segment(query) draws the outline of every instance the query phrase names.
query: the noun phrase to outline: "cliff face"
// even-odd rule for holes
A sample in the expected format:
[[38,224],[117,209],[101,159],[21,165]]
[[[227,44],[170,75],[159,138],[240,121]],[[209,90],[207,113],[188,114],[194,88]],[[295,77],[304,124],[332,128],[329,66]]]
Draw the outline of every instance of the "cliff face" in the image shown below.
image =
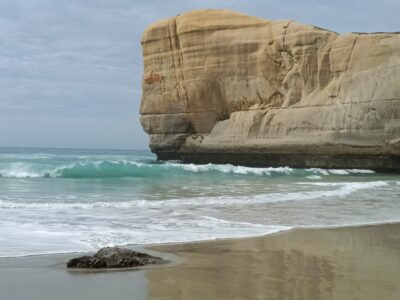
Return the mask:
[[144,63],[143,93],[141,107],[141,120],[143,128],[150,136],[150,146],[160,159],[182,159],[186,161],[227,163],[253,165],[288,165],[296,167],[330,167],[400,169],[400,42],[400,34],[383,33],[339,35],[333,32],[291,21],[268,21],[228,11],[209,10],[189,12],[154,24],[144,32],[142,40]]

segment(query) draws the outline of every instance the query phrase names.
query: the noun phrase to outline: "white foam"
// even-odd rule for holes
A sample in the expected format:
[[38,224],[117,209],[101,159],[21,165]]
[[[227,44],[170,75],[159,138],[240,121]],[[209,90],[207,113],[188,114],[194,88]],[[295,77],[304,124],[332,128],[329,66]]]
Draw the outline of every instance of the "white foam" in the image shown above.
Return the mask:
[[328,170],[329,173],[335,175],[348,175],[350,172],[346,170],[342,170],[338,169],[337,170],[333,169],[332,170]]
[[372,174],[376,173],[375,171],[366,169],[348,169],[347,171],[354,174]]
[[0,208],[7,209],[54,209],[58,210],[67,209],[119,208],[146,207],[156,208],[165,207],[174,207],[191,206],[196,207],[215,206],[244,205],[265,204],[278,202],[297,201],[311,200],[320,198],[333,197],[344,197],[360,190],[371,189],[388,185],[391,181],[373,181],[371,182],[299,182],[298,185],[312,185],[324,187],[335,187],[335,189],[325,190],[318,190],[298,192],[272,193],[262,194],[250,196],[228,196],[200,197],[184,198],[164,200],[139,200],[116,202],[104,201],[88,202],[66,203],[49,202],[43,203],[32,203],[22,202],[4,201],[0,199]]
[[340,175],[359,174],[374,174],[375,172],[376,171],[365,169],[328,169],[314,168],[310,168],[305,170],[315,173],[316,174],[327,176],[330,175]]
[[312,172],[316,174],[323,175],[328,176],[326,175],[330,175],[330,173],[328,171],[328,170],[317,168],[309,168],[311,169],[306,169],[306,171]]
[[37,177],[43,177],[44,173],[43,175],[39,173],[33,168],[32,164],[20,162],[13,162],[15,163],[10,163],[6,165],[6,168],[3,167],[0,171],[0,177],[22,178]]
[[174,163],[168,162],[162,166],[166,168],[174,168],[183,169],[183,170],[197,173],[214,171],[229,174],[249,175],[249,174],[262,176],[265,175],[269,176],[273,173],[291,174],[293,171],[293,169],[288,167],[281,167],[257,168],[240,166],[236,166],[228,164],[223,165],[213,164],[195,165],[197,164],[188,164]]
[[314,180],[322,179],[322,177],[318,175],[312,175],[305,177],[312,180]]
[[6,257],[50,253],[59,253],[96,250],[100,247],[133,244],[146,244],[175,243],[208,240],[223,238],[238,238],[263,235],[291,229],[287,226],[273,226],[240,222],[234,222],[207,216],[193,217],[189,220],[167,218],[161,222],[156,223],[152,222],[142,223],[139,228],[133,224],[124,228],[106,226],[107,224],[80,226],[79,230],[72,224],[66,224],[49,227],[38,224],[25,223],[25,224],[3,223],[0,232],[0,257]]

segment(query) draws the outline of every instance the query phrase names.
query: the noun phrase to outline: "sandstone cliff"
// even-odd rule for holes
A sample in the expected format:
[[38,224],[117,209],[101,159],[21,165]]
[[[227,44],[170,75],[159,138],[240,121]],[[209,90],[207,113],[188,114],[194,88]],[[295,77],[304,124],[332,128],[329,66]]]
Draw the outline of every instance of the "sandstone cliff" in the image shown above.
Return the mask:
[[142,42],[144,63],[143,93],[141,107],[141,120],[143,128],[150,136],[150,146],[160,159],[181,159],[185,161],[227,163],[253,165],[287,165],[295,167],[316,167],[400,169],[400,47],[400,34],[388,33],[361,34],[353,33],[344,35],[288,20],[270,21],[223,10],[206,10],[186,13],[151,25],[143,34]]

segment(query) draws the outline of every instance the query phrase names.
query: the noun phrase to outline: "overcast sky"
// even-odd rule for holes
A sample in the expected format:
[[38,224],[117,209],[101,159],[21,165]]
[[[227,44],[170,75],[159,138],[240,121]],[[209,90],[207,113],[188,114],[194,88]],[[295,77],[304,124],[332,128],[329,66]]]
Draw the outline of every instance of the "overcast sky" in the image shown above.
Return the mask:
[[148,139],[140,127],[139,119],[142,67],[140,40],[143,30],[154,21],[193,9],[208,8],[226,8],[269,19],[292,19],[343,33],[354,31],[372,32],[377,31],[400,31],[400,1],[396,0],[338,0],[334,1],[300,0],[283,0],[277,1],[257,0],[109,0],[0,0],[0,147],[11,146],[143,149],[147,148]]

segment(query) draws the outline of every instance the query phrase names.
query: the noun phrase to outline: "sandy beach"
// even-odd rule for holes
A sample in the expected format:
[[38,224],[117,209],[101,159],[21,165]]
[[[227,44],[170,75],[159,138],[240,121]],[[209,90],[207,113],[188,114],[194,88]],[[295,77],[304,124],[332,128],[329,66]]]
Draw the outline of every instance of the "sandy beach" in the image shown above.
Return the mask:
[[400,224],[383,224],[354,227],[310,229],[299,229],[262,237],[170,245],[152,246],[152,250],[160,251],[180,257],[179,261],[166,266],[155,267],[133,271],[84,273],[67,271],[65,262],[77,254],[31,256],[16,258],[0,258],[0,298],[5,300],[90,299],[268,299],[299,299],[310,300],[335,299],[348,300],[352,299],[375,300],[380,299],[391,300],[400,299]]
[[203,243],[198,243],[156,247],[157,250],[174,253],[184,258],[186,263],[167,269],[150,271],[146,274],[149,284],[149,299],[273,299],[277,300],[290,299],[317,300],[327,299],[354,300],[400,299],[400,223],[357,227],[349,227],[325,229],[300,229],[264,237],[234,240],[225,240]]

